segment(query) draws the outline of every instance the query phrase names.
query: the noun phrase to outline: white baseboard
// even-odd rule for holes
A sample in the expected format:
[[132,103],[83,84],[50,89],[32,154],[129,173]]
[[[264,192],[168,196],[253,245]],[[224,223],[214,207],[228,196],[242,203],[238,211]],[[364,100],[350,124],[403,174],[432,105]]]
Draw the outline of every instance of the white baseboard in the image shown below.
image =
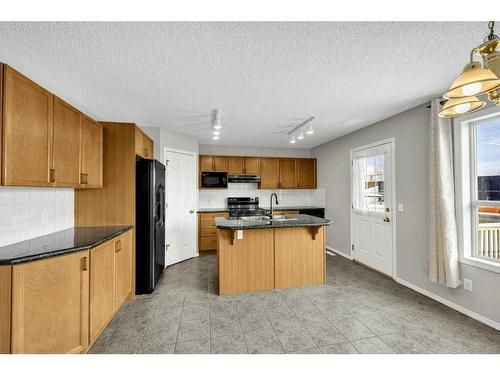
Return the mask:
[[326,249],[336,254],[344,257],[350,260],[352,260],[354,259],[350,256],[333,248],[329,246],[326,246]]
[[395,278],[394,280],[402,285],[403,285],[443,304],[470,317],[483,323],[495,329],[500,331],[500,323],[492,320],[448,300],[435,294],[430,292],[415,285],[399,278]]

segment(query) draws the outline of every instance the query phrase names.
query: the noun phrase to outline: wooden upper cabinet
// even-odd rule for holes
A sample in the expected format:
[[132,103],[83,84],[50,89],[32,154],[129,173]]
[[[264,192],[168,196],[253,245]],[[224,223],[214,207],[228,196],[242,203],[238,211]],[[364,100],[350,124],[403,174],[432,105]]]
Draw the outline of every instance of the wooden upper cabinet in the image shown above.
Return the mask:
[[226,156],[214,156],[213,158],[214,164],[214,168],[213,170],[217,172],[227,172],[228,170],[228,157]]
[[132,270],[133,241],[132,230],[119,237],[115,243],[115,272],[116,288],[115,309],[118,310],[128,297],[132,295],[132,290],[134,282]]
[[110,241],[90,250],[90,316],[89,323],[90,345],[94,342],[113,316],[115,312],[115,250],[114,241]]
[[279,161],[279,170],[280,170],[279,174],[280,182],[279,187],[285,189],[291,189],[296,188],[297,184],[297,180],[296,175],[297,177],[296,159],[280,158]]
[[199,160],[199,166],[200,172],[209,172],[214,171],[214,163],[213,156],[207,155],[200,155]]
[[229,174],[234,175],[239,175],[244,174],[245,166],[245,158],[240,156],[229,156],[228,159],[229,169],[228,167]]
[[57,97],[54,97],[53,133],[52,142],[52,165],[49,174],[49,178],[54,184],[54,186],[63,187],[79,187],[80,181],[80,141],[81,113],[77,110]]
[[316,166],[316,159],[297,159],[297,187],[304,189],[316,189],[317,185]]
[[260,175],[260,157],[244,157],[244,174],[249,175]]
[[152,159],[154,158],[153,141],[141,130],[136,126],[135,129],[135,153],[143,158]]
[[53,257],[46,259],[14,265],[12,269],[12,325],[11,348],[12,353],[78,353],[87,351],[89,334],[88,326],[89,322],[89,250]]
[[2,178],[3,185],[18,186],[51,186],[49,172],[51,161],[50,152],[53,118],[53,95],[49,92],[8,66],[4,65],[3,132],[3,155]]
[[102,125],[85,116],[84,115],[81,125],[81,182],[84,188],[101,188],[103,184],[103,130]]
[[260,160],[260,177],[261,175],[260,188],[263,189],[278,189],[280,186],[280,158],[272,158],[262,157]]

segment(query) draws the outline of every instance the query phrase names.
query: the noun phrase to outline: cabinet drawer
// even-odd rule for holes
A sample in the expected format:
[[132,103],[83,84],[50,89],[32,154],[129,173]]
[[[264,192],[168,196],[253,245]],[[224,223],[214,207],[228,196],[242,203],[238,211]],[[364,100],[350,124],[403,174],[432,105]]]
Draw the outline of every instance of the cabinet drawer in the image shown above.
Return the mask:
[[217,235],[217,230],[214,225],[213,227],[209,228],[201,228],[200,231],[200,236],[205,237],[213,237]]
[[204,250],[213,250],[217,249],[217,237],[200,237],[200,246],[199,250],[203,251]]
[[299,211],[293,210],[293,211],[291,210],[289,211],[283,211],[283,214],[289,216],[299,215]]
[[200,213],[200,221],[214,221],[212,220],[216,217],[226,217],[229,215],[225,212],[212,212],[210,213]]
[[212,221],[200,221],[200,229],[209,229],[216,228],[216,226],[214,220],[210,220]]

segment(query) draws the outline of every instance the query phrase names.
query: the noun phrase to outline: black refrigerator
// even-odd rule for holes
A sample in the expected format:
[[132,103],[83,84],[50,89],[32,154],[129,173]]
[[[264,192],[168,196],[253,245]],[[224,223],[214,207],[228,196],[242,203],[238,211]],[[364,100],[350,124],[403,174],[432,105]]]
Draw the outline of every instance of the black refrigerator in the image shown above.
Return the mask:
[[153,292],[160,276],[165,266],[165,167],[160,161],[140,158],[137,158],[136,163],[136,294],[148,294]]

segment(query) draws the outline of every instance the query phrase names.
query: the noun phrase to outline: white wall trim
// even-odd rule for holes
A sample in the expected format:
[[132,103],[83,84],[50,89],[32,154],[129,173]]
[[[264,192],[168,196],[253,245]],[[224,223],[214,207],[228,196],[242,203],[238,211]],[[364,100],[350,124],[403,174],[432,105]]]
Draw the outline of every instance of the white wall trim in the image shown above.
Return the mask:
[[352,256],[349,255],[335,249],[327,245],[326,248],[328,250],[336,254],[344,257],[352,261],[353,260]]
[[404,280],[397,277],[398,278],[393,279],[400,284],[445,305],[470,317],[483,323],[495,329],[500,331],[500,323],[492,320],[468,309],[460,305],[454,303],[446,299],[424,289]]

